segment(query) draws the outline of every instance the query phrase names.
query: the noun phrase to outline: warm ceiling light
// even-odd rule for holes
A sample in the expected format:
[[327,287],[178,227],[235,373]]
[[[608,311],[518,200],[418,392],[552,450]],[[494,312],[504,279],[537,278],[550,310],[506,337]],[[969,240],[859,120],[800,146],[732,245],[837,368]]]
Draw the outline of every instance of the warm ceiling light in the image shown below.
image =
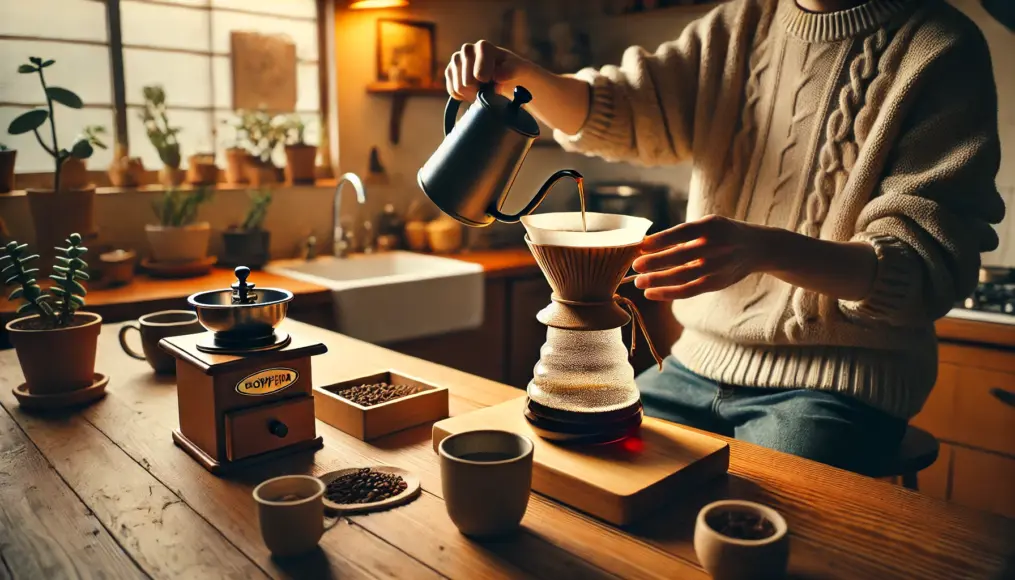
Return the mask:
[[349,3],[349,9],[370,9],[393,8],[403,7],[409,4],[409,0],[351,0]]

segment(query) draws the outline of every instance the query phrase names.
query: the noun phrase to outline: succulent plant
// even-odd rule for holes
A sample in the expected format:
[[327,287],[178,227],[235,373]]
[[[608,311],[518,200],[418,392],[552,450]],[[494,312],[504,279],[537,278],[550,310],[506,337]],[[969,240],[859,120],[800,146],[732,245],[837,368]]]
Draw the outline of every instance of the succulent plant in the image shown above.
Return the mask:
[[[79,137],[73,144],[70,150],[59,148],[54,113],[54,101],[73,109],[80,109],[84,106],[81,98],[70,90],[55,86],[48,86],[45,78],[44,69],[56,64],[54,60],[44,60],[38,57],[29,57],[29,64],[23,64],[18,67],[18,72],[22,74],[38,74],[41,85],[46,96],[47,109],[32,109],[15,118],[8,127],[8,134],[17,135],[33,132],[40,145],[55,161],[54,180],[54,190],[61,191],[61,166],[71,156],[80,159],[88,159],[93,153],[93,144],[87,136]],[[51,143],[47,144],[39,133],[39,129],[48,119],[51,131]]]
[[3,143],[0,143],[0,151],[9,151],[9,149],[7,145]]
[[288,116],[285,121],[285,126],[288,138],[288,144],[294,146],[306,146],[305,136],[306,124],[299,115],[294,113]]
[[288,130],[285,117],[271,116],[265,109],[254,111],[238,111],[239,121],[235,126],[237,133],[237,140],[245,143],[245,149],[263,164],[270,164],[272,154],[279,145],[285,142]]
[[273,192],[269,189],[265,189],[250,193],[250,205],[243,223],[240,228],[245,231],[257,230],[261,230],[268,209],[273,199]]
[[38,269],[29,267],[30,262],[37,259],[39,255],[26,255],[27,245],[12,241],[3,248],[5,254],[0,257],[0,265],[4,266],[0,273],[5,277],[5,285],[15,287],[8,297],[10,301],[21,300],[25,301],[17,310],[17,314],[37,314],[54,328],[66,327],[71,323],[77,310],[85,304],[84,296],[88,293],[81,281],[90,279],[87,273],[88,264],[81,258],[88,250],[82,245],[82,237],[74,232],[66,240],[67,248],[58,248],[57,264],[53,266],[54,272],[50,277],[55,283],[51,295],[44,292],[37,282]]
[[167,227],[180,227],[192,224],[195,219],[200,205],[210,201],[213,193],[211,189],[205,187],[201,187],[192,192],[184,192],[177,189],[168,189],[157,202],[153,203],[153,211],[160,221],[160,225]]
[[166,99],[163,87],[155,85],[143,87],[144,107],[140,115],[150,141],[158,152],[160,158],[166,166],[175,169],[179,168],[181,161],[180,147],[177,136],[181,129],[177,127],[170,127],[166,112]]

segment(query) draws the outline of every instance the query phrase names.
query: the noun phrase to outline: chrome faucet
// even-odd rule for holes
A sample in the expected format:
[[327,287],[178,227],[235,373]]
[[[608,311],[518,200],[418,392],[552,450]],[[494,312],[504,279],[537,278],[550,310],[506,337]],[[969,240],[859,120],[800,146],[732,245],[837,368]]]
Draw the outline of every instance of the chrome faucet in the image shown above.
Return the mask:
[[348,172],[340,176],[334,198],[333,217],[333,231],[334,237],[333,244],[334,256],[344,258],[355,249],[353,245],[354,237],[352,232],[346,230],[341,221],[341,194],[346,183],[351,184],[355,191],[358,203],[362,208],[366,203],[366,193],[364,185],[360,177],[354,173]]

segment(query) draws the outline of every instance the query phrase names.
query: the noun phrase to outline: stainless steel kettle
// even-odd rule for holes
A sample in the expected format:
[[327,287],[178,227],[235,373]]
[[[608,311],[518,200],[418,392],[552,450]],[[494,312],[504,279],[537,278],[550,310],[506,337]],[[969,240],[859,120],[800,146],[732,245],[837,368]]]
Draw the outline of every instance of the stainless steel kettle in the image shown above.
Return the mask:
[[513,215],[502,213],[501,208],[528,151],[540,132],[535,119],[521,107],[532,99],[530,92],[520,85],[514,89],[513,101],[496,93],[492,84],[481,86],[477,99],[456,124],[456,119],[461,102],[453,98],[448,99],[444,114],[444,141],[418,172],[417,179],[420,188],[444,213],[469,226],[486,226],[494,221],[515,222],[536,209],[556,181],[563,177],[570,177],[578,181],[583,178],[578,172],[568,169],[554,173],[519,213]]

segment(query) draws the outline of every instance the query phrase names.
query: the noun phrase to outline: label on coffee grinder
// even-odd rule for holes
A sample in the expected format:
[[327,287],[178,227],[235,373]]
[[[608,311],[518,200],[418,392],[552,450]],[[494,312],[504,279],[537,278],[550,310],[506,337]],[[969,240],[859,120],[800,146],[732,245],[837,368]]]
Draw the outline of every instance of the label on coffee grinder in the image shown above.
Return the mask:
[[296,370],[287,368],[272,368],[256,372],[244,378],[238,382],[235,389],[239,394],[249,396],[263,396],[275,393],[283,390],[294,384],[300,376]]

